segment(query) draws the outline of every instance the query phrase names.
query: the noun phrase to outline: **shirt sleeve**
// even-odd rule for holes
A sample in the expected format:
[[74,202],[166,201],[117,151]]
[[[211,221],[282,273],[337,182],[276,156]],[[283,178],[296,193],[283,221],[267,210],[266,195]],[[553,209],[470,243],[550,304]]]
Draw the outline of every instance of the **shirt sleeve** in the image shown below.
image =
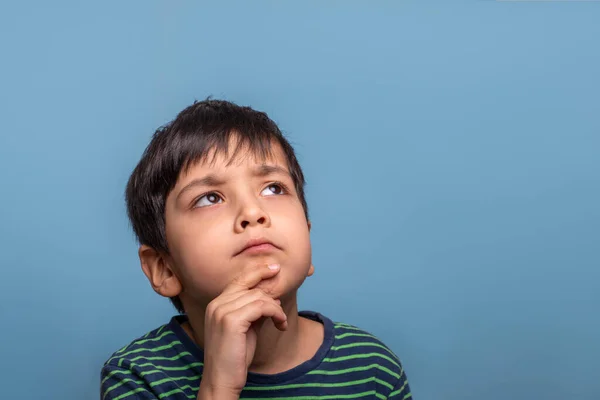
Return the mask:
[[101,375],[101,383],[100,388],[101,396],[101,400],[156,400],[156,396],[152,392],[145,381],[135,375],[133,371],[113,365],[107,364],[102,368]]
[[387,399],[400,400],[413,399],[411,392],[406,375],[403,368],[400,377],[398,381],[392,390]]

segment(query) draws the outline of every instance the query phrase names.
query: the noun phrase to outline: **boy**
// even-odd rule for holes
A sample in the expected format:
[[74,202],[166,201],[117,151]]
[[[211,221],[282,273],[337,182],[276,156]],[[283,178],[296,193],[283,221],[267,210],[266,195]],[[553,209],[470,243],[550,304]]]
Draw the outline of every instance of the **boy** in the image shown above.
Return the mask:
[[412,396],[398,357],[375,337],[351,325],[333,322],[319,313],[298,310],[296,295],[305,278],[313,274],[309,233],[311,226],[304,194],[304,177],[293,150],[276,125],[266,114],[225,101],[207,100],[197,102],[185,109],[170,123],[158,129],[129,180],[126,191],[128,215],[140,244],[139,256],[144,273],[157,293],[170,299],[181,314],[118,351],[105,364],[101,373],[102,400],[161,399],[233,399],[246,398],[313,399],[353,398],[406,399]]

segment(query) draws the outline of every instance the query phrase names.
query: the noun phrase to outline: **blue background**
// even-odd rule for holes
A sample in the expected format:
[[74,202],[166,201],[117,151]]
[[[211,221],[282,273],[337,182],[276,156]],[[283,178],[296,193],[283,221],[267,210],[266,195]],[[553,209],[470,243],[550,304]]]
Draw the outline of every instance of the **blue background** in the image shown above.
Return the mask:
[[1,295],[0,398],[77,400],[98,397],[100,367],[111,352],[167,320],[173,312],[170,303],[154,294],[139,268],[134,239],[125,216],[123,193],[125,183],[154,130],[194,100],[211,95],[265,110],[293,140],[307,176],[307,191],[313,224],[314,275],[300,292],[301,308],[317,310],[335,319],[354,323],[380,336],[403,360],[416,399],[598,399],[600,395],[600,257],[600,2],[499,2],[482,0],[449,3],[341,1],[163,2],[4,2],[0,9],[1,87],[0,175],[2,191],[0,203]]

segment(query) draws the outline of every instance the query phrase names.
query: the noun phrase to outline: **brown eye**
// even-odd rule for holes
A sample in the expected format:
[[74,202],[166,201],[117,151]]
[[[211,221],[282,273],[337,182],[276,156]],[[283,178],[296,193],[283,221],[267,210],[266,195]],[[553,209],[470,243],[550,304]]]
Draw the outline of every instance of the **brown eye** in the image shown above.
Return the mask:
[[222,202],[222,199],[218,194],[214,193],[208,193],[198,199],[195,204],[194,207],[204,207],[208,206]]
[[265,196],[280,195],[285,193],[285,191],[281,184],[273,183],[266,187],[261,193],[261,194]]

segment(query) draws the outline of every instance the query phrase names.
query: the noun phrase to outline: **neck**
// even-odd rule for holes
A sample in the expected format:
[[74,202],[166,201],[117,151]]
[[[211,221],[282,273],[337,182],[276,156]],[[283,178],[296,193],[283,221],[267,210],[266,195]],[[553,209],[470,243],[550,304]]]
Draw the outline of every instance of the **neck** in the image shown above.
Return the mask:
[[[282,307],[287,316],[288,328],[284,331],[277,330],[271,319],[266,319],[258,332],[257,343],[253,359],[249,367],[250,372],[274,374],[291,368],[297,364],[297,359],[302,349],[300,342],[300,331],[303,327],[302,319],[298,315],[298,309],[296,295],[286,299],[282,299]],[[204,348],[204,324],[205,308],[197,308],[191,307],[187,313],[189,323],[182,327],[199,348]]]

